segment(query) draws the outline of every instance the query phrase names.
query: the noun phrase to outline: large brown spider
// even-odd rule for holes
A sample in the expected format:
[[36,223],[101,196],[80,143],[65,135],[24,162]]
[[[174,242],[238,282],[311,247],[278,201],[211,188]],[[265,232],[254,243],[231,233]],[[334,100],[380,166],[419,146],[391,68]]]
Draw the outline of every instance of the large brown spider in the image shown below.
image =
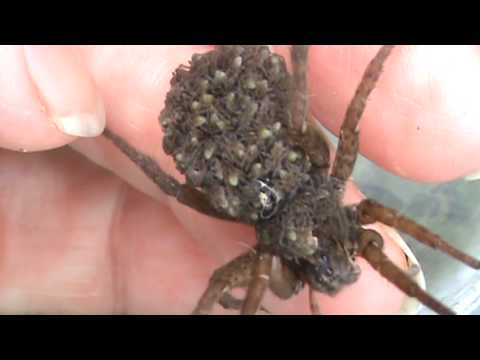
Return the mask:
[[[308,46],[292,46],[291,53],[293,71],[289,73],[282,57],[271,53],[267,46],[220,46],[215,51],[193,57],[189,67],[181,66],[175,71],[160,120],[165,133],[163,146],[166,152],[174,157],[177,167],[186,177],[186,184],[181,184],[163,171],[153,159],[139,152],[110,130],[103,133],[167,194],[174,197],[181,203],[209,216],[254,225],[257,235],[257,246],[215,271],[206,290],[194,310],[194,314],[209,314],[217,302],[230,309],[241,309],[241,314],[254,314],[262,308],[261,303],[267,287],[280,298],[287,299],[298,293],[304,285],[309,285],[311,313],[321,312],[312,295],[316,291],[332,295],[358,279],[360,271],[354,260],[358,256],[363,257],[382,275],[404,292],[440,314],[454,314],[451,310],[429,295],[382,253],[383,239],[377,231],[364,229],[363,225],[380,222],[413,236],[428,246],[442,251],[476,269],[480,269],[480,262],[455,248],[427,229],[395,211],[369,199],[352,206],[341,205],[345,184],[352,173],[359,149],[359,123],[369,95],[374,88],[393,46],[383,46],[369,64],[347,110],[340,133],[338,148],[332,167],[327,143],[320,129],[310,120],[307,82]],[[229,293],[236,287],[248,287],[244,302]]]

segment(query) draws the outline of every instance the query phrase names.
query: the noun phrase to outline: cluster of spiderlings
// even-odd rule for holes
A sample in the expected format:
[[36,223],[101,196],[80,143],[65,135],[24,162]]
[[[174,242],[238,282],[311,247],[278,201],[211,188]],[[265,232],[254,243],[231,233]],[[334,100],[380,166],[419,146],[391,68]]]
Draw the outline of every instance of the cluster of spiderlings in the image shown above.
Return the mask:
[[163,146],[166,153],[172,155],[179,170],[185,175],[188,182],[206,192],[215,208],[232,216],[251,222],[258,221],[271,210],[264,207],[276,208],[275,204],[269,204],[263,191],[266,183],[274,191],[276,200],[283,199],[299,187],[310,168],[310,161],[302,149],[293,145],[289,138],[292,79],[281,56],[274,54],[265,46],[223,46],[204,54],[197,54],[192,57],[189,67],[183,66],[177,69],[171,81],[171,88],[166,98],[165,107],[160,116],[160,121],[165,133]]
[[343,240],[342,245],[353,253],[355,245],[348,240],[353,239],[352,232],[357,231],[348,224],[354,224],[352,214],[344,210],[343,206],[338,202],[335,182],[319,173],[312,173],[309,178],[297,192],[293,198],[267,223],[263,223],[257,226],[258,241],[270,248],[273,253],[281,254],[282,258],[289,260],[305,259],[313,263],[317,263],[318,251],[325,251],[325,245],[320,246],[321,241],[336,245],[335,239],[331,238],[332,234],[339,234]]

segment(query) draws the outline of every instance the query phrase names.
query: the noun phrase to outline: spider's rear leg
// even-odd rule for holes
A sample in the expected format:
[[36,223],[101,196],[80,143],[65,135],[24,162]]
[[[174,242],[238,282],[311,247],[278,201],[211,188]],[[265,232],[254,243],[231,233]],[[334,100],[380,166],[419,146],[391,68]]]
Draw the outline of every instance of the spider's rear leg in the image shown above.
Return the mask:
[[356,206],[361,224],[370,224],[378,221],[394,228],[400,231],[412,236],[424,244],[441,251],[453,257],[471,267],[475,269],[480,269],[480,261],[454,247],[444,240],[438,235],[432,232],[425,227],[416,223],[415,221],[402,215],[397,211],[374,201],[369,199],[366,199]]
[[441,315],[456,315],[453,311],[441,303],[426,292],[407,274],[403,270],[398,267],[386,256],[382,250],[383,244],[383,240],[380,234],[373,230],[369,230],[363,229],[360,235],[360,248],[359,255],[368,261],[372,267],[380,273],[384,277],[396,286],[408,296],[417,298],[423,304]]
[[371,61],[367,67],[360,83],[356,90],[355,94],[349,105],[341,128],[337,152],[334,162],[331,175],[345,183],[351,175],[358,153],[359,141],[359,135],[358,124],[364,111],[366,105],[366,101],[369,95],[374,88],[379,77],[382,71],[383,65],[393,48],[390,44],[389,46],[382,46],[376,55]]
[[174,197],[181,203],[209,216],[225,220],[235,220],[215,210],[210,204],[206,196],[201,192],[185,184],[181,184],[172,177],[165,173],[154,159],[140,152],[126,142],[123,138],[106,128],[103,134],[108,139],[125,155],[142,170],[145,175],[149,178],[166,194]]

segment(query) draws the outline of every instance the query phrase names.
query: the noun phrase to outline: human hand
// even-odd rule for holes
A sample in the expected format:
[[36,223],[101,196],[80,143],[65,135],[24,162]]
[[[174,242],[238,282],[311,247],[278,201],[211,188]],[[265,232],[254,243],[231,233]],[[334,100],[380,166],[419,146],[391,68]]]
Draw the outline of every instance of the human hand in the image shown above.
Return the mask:
[[[171,73],[180,63],[187,63],[193,52],[204,52],[210,48],[200,46],[156,47],[101,46],[97,47],[47,48],[3,47],[1,61],[8,73],[0,78],[0,116],[3,126],[0,135],[0,147],[32,151],[52,149],[69,144],[69,148],[28,154],[0,151],[0,312],[97,313],[189,313],[205,288],[212,271],[246,249],[243,244],[254,244],[254,229],[205,217],[165,196],[131,163],[104,138],[81,139],[61,132],[94,136],[103,130],[105,109],[108,125],[138,149],[154,157],[166,171],[179,177],[172,160],[163,153],[161,145],[162,134],[157,118],[168,90]],[[479,168],[479,160],[471,155],[478,148],[474,142],[478,135],[472,120],[480,109],[464,104],[480,82],[473,82],[476,56],[471,46],[457,49],[399,47],[390,57],[361,122],[363,152],[387,169],[417,180],[448,180]],[[327,47],[313,47],[311,53],[312,100],[313,112],[330,128],[338,130],[348,103],[366,65],[376,52],[376,47]],[[405,296],[360,260],[362,275],[359,281],[333,298],[318,295],[323,313],[394,313],[400,308]],[[454,56],[464,75],[457,84],[468,84],[463,88],[454,87],[455,81],[447,75],[453,69],[444,56],[436,56],[440,64],[423,70],[420,54],[433,51]],[[269,297],[264,305],[275,313],[308,313],[307,295],[303,293],[290,301],[280,301]],[[387,227],[376,226],[386,240],[386,251],[395,262],[405,268],[405,258],[392,239],[399,236]],[[347,194],[346,202],[358,202],[362,195],[351,185]],[[278,51],[287,56],[286,47],[278,47]],[[466,112],[459,118],[457,106]],[[116,175],[106,172],[103,168],[111,169]]]

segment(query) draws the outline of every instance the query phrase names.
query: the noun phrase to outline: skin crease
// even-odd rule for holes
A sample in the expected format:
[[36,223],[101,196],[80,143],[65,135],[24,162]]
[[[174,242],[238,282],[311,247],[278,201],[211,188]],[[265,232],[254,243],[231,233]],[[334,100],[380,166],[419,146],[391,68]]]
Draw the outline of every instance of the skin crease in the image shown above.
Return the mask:
[[[172,160],[163,153],[161,146],[162,133],[157,118],[162,108],[172,71],[181,63],[186,63],[193,53],[210,50],[209,46],[110,46],[58,47],[54,51],[64,51],[60,60],[36,56],[37,49],[1,46],[0,64],[10,70],[0,75],[0,116],[2,124],[0,147],[4,149],[38,151],[27,154],[0,149],[0,313],[190,313],[214,270],[255,243],[253,230],[245,226],[223,222],[200,215],[168,198],[103,138],[81,139],[60,132],[51,119],[59,115],[83,114],[98,111],[96,101],[103,102],[108,125],[138,149],[154,157],[166,171],[180,179]],[[474,171],[480,167],[480,159],[472,154],[479,150],[474,141],[480,134],[475,117],[480,110],[469,96],[479,92],[480,81],[474,81],[480,73],[477,48],[468,46],[449,47],[403,46],[394,50],[370,99],[361,126],[361,151],[389,171],[419,181],[447,181]],[[377,50],[377,46],[315,46],[310,53],[312,111],[329,128],[338,131],[344,112],[365,67]],[[359,259],[363,271],[360,280],[333,298],[318,295],[322,311],[329,314],[396,313],[405,296]],[[280,301],[268,295],[264,305],[275,313],[309,313],[306,291],[290,301]],[[405,267],[404,256],[392,240],[396,233],[380,225],[374,225],[385,237],[387,254],[400,266]],[[31,74],[44,68],[42,61],[61,61],[57,68],[75,70],[75,77],[65,73]],[[68,90],[49,87],[48,104],[40,91],[56,77],[62,77],[62,83]],[[359,202],[361,195],[350,182],[345,202]],[[274,49],[286,56],[287,48],[282,46]],[[444,74],[454,71],[460,81]],[[73,89],[78,89],[78,103],[72,95]],[[68,95],[69,109],[61,107]]]

